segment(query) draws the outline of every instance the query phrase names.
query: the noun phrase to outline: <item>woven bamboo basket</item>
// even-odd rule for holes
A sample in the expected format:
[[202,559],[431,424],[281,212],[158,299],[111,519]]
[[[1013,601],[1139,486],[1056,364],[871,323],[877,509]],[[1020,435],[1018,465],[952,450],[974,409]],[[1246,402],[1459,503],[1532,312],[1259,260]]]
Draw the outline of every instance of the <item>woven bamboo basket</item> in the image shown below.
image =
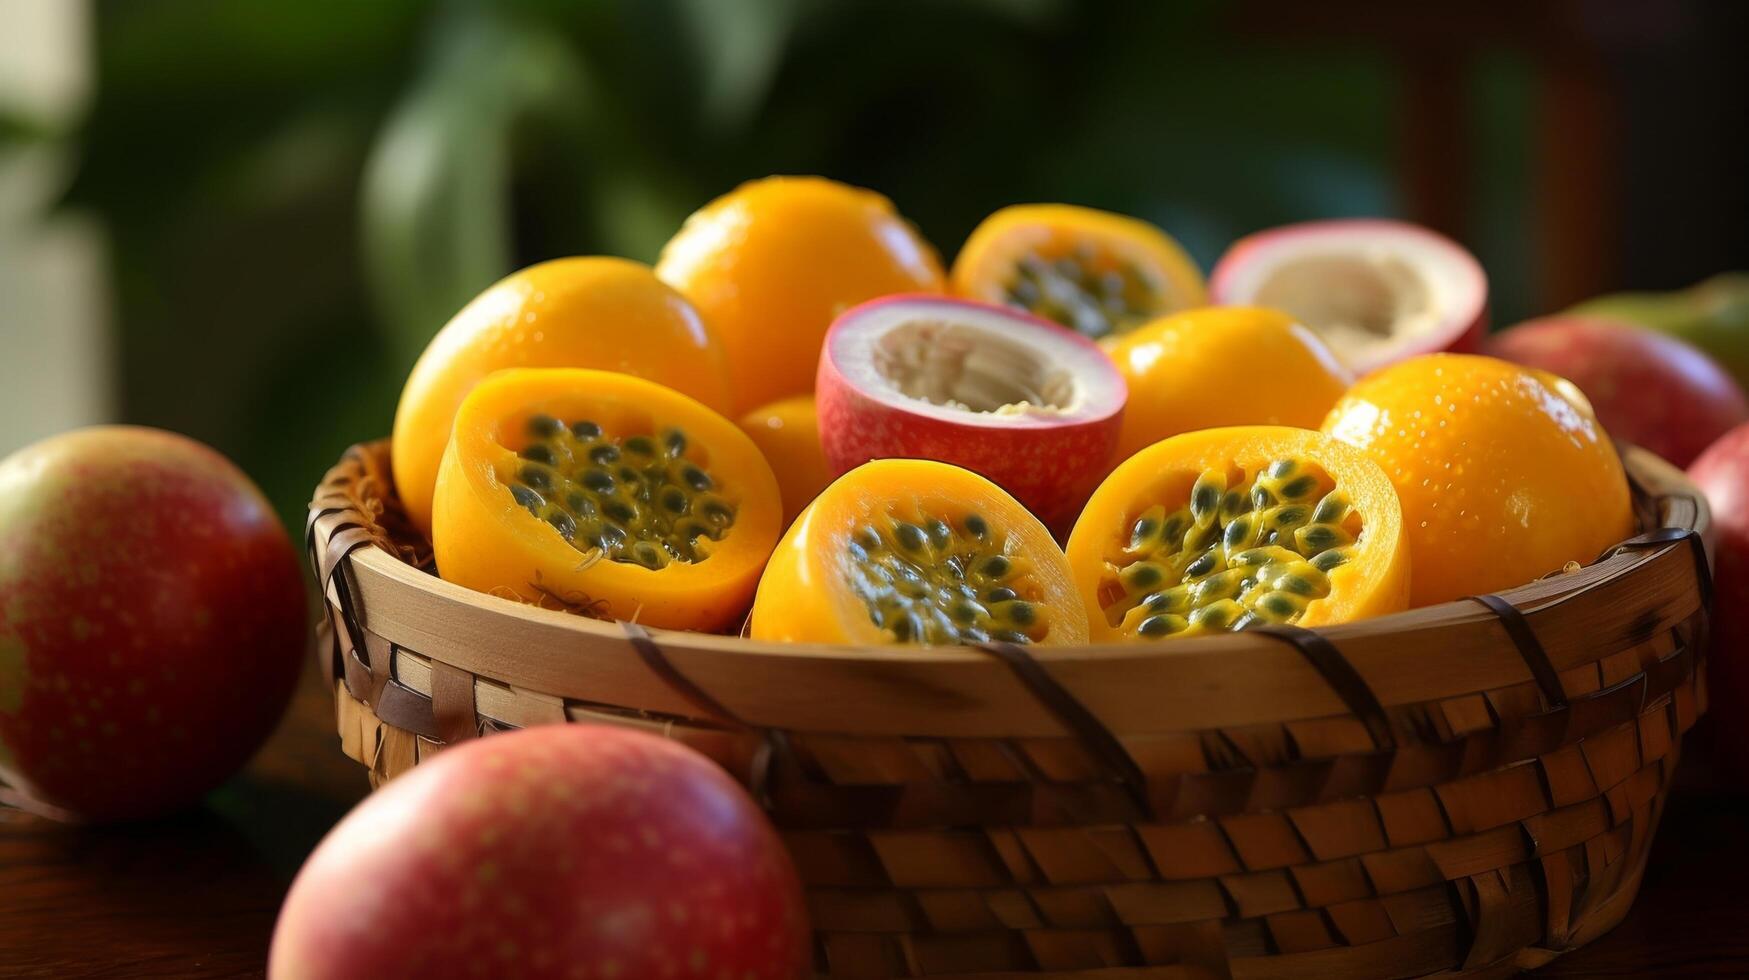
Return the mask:
[[322,656],[335,690],[341,745],[379,784],[453,743],[516,727],[565,721],[635,725],[681,741],[715,759],[749,786],[780,828],[808,890],[819,973],[835,978],[946,977],[1251,978],[1505,976],[1540,965],[1612,928],[1632,904],[1685,733],[1704,709],[1709,517],[1701,495],[1675,470],[1643,451],[1626,451],[1644,532],[1586,566],[1508,592],[1316,631],[1288,628],[1144,645],[1073,648],[862,648],[767,645],[729,636],[647,631],[473,593],[431,575],[429,550],[400,516],[382,442],[351,448],[316,491],[309,527],[310,557],[325,592],[328,621]]

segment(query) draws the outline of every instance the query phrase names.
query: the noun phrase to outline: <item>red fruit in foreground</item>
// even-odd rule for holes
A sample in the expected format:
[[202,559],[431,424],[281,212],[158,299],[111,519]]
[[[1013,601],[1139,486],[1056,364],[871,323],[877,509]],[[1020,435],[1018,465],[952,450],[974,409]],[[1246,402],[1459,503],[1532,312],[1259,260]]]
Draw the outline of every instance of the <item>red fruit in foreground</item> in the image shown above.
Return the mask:
[[1357,219],[1307,222],[1254,233],[1234,244],[1214,267],[1209,284],[1211,301],[1219,305],[1261,306],[1283,310],[1319,334],[1358,375],[1416,355],[1446,351],[1473,352],[1487,330],[1488,286],[1483,270],[1471,253],[1446,237],[1417,225],[1393,220]]
[[1702,453],[1687,473],[1708,497],[1716,534],[1714,582],[1715,590],[1708,663],[1709,708],[1706,722],[1714,732],[1717,755],[1749,786],[1749,423],[1734,428]]
[[172,433],[133,427],[100,427],[71,432],[27,447],[0,462],[0,777],[30,797],[93,820],[144,818],[188,807],[240,768],[275,726],[288,700],[306,652],[308,611],[300,560],[267,502],[244,474],[211,448]]
[[728,977],[785,980],[806,975],[810,946],[799,883],[778,838],[750,798],[714,763],[677,743],[625,728],[552,724],[455,746],[391,783],[356,808],[324,839],[300,872],[282,909],[270,955],[269,975],[276,980],[380,980],[457,977],[592,978]]
[[1600,421],[1613,436],[1652,451],[1676,465],[1686,467],[1708,446],[1737,424],[1749,419],[1749,403],[1742,389],[1720,365],[1696,347],[1665,333],[1594,318],[1556,316],[1525,322],[1489,339],[1489,351],[1493,355],[1554,373],[1576,384],[1591,402]]
[[1064,532],[1106,471],[1118,440],[1127,388],[1119,372],[1095,343],[1055,324],[1014,310],[971,301],[929,296],[895,296],[867,302],[840,315],[827,334],[815,383],[821,445],[835,475],[878,458],[918,458],[951,463],[980,474],[1013,495],[1053,531]]

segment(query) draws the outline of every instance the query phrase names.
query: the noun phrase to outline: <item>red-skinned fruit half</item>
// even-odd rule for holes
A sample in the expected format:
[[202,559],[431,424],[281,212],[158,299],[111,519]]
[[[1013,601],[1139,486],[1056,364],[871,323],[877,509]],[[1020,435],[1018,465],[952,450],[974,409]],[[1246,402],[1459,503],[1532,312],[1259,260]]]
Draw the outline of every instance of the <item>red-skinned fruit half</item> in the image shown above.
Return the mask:
[[1609,434],[1651,451],[1680,467],[1686,467],[1708,446],[1738,424],[1749,420],[1749,401],[1736,381],[1714,360],[1694,346],[1669,334],[1603,319],[1562,315],[1525,322],[1488,339],[1488,353],[1569,379],[1582,390]]
[[34,802],[92,821],[150,818],[188,807],[240,768],[271,731],[285,708],[306,653],[309,609],[298,555],[270,506],[248,477],[215,451],[186,437],[151,429],[116,426],[78,430],[39,442],[0,461],[0,779]]
[[1735,775],[1740,786],[1749,786],[1749,422],[1733,429],[1699,455],[1687,473],[1707,496],[1716,533],[1713,618],[1707,664],[1709,705],[1704,724],[1712,729],[1716,756]]
[[558,724],[497,735],[453,747],[392,782],[361,804],[327,835],[300,871],[280,913],[268,962],[271,980],[386,980],[458,977],[595,978],[723,977],[786,980],[807,976],[811,948],[800,886],[781,842],[751,799],[714,762],[675,742],[625,728]]
[[1350,219],[1294,224],[1255,233],[1233,244],[1213,269],[1209,283],[1211,301],[1219,305],[1263,306],[1284,310],[1319,334],[1358,375],[1415,355],[1445,351],[1474,352],[1487,332],[1488,286],[1483,269],[1471,253],[1447,237],[1412,223],[1379,219]]
[[1014,496],[1055,533],[1064,533],[1108,467],[1117,442],[1127,390],[1122,377],[1096,344],[1058,325],[1018,311],[977,302],[932,296],[895,296],[867,302],[840,315],[827,335],[815,384],[821,445],[836,475],[878,458],[919,458],[951,463],[982,475]]

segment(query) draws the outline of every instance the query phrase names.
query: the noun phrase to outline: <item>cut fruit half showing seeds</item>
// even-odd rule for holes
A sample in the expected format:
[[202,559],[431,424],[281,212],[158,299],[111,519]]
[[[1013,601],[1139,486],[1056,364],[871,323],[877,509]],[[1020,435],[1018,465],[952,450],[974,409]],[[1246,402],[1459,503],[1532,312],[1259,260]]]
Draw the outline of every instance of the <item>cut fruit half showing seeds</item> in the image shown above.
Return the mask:
[[1316,431],[1258,426],[1203,430],[1163,440],[1126,461],[1099,487],[1071,535],[1067,554],[1096,639],[1151,639],[1229,631],[1270,624],[1318,625],[1358,619],[1406,608],[1410,573],[1396,494],[1382,470],[1359,453]]
[[1049,322],[1006,308],[942,297],[901,296],[866,303],[841,315],[828,334],[817,377],[817,406],[821,444],[833,472],[841,474],[870,460],[896,457],[932,459],[969,469],[997,483],[1053,529],[1065,529],[1108,465],[1118,437],[1127,389],[1117,370],[1096,345]]
[[775,478],[759,451],[738,427],[693,399],[651,382],[611,372],[563,369],[525,369],[495,373],[464,401],[440,471],[434,503],[433,541],[441,577],[478,590],[524,601],[670,628],[716,630],[738,623],[780,529],[781,504]]
[[962,468],[927,460],[890,459],[870,462],[839,478],[815,499],[786,533],[761,580],[749,627],[753,639],[790,642],[949,645],[989,642],[1063,644],[1087,642],[1087,619],[1073,586],[1064,555],[1043,525],[998,486]]
[[1200,270],[1175,240],[1148,222],[1108,212],[1063,203],[1008,206],[987,217],[971,234],[952,267],[950,278],[956,295],[1022,310],[1057,323],[1093,340],[1113,339],[1157,317],[1204,304],[1205,290]]

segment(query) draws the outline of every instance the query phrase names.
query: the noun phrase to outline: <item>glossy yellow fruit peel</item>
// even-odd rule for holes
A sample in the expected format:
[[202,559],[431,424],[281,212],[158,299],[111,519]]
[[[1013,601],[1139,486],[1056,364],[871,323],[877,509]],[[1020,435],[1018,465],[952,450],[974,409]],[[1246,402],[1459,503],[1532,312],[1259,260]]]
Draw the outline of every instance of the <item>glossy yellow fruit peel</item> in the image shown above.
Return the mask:
[[497,372],[476,387],[462,405],[439,475],[434,503],[434,543],[440,576],[453,582],[509,598],[668,628],[717,630],[737,625],[778,534],[781,504],[775,478],[752,442],[728,420],[680,393],[628,375],[590,370],[529,369]]
[[784,399],[760,407],[742,416],[738,423],[764,454],[779,482],[784,504],[784,522],[786,527],[832,481],[832,475],[821,445],[814,396],[807,395]]
[[1476,355],[1437,354],[1412,358],[1362,378],[1331,411],[1323,430],[1377,462],[1396,487],[1402,504],[1406,534],[1416,561],[1412,605],[1421,606],[1512,588],[1558,570],[1570,562],[1591,562],[1605,549],[1634,533],[1630,490],[1616,449],[1576,387],[1552,374]]
[[747,182],[695,212],[664,247],[656,268],[662,279],[690,298],[723,341],[734,386],[737,414],[782,398],[811,393],[825,331],[839,313],[864,301],[897,292],[941,292],[945,283],[938,255],[881,194],[822,178],[780,176]]
[[761,582],[749,627],[754,639],[826,643],[943,645],[991,641],[1058,644],[1086,642],[1086,616],[1074,593],[1064,556],[1043,526],[1002,490],[971,472],[935,461],[891,459],[866,463],[835,481],[807,508],[781,541]]
[[1116,339],[1107,350],[1129,387],[1118,458],[1124,458],[1163,438],[1199,429],[1238,425],[1281,425],[1316,429],[1353,380],[1349,372],[1316,334],[1281,311],[1244,307],[1203,307],[1163,317]]
[[1233,630],[1269,623],[1311,626],[1359,619],[1405,608],[1409,589],[1409,556],[1402,542],[1401,514],[1394,490],[1377,466],[1355,452],[1313,431],[1258,425],[1197,431],[1159,442],[1126,461],[1097,490],[1071,535],[1067,555],[1097,639],[1145,639]]

